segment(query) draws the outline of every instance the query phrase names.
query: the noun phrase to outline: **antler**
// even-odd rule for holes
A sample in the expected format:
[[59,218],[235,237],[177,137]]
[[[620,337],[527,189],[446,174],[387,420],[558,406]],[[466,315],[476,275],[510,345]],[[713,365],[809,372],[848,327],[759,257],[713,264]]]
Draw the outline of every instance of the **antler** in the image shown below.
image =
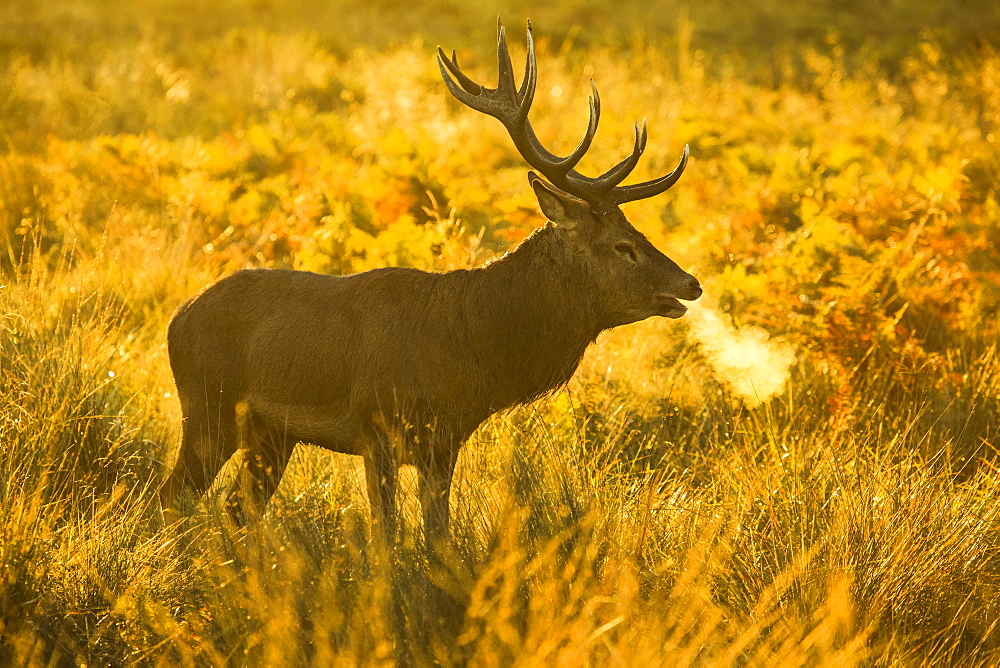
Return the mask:
[[558,157],[541,145],[527,117],[534,96],[537,80],[537,70],[531,24],[527,24],[527,56],[524,76],[520,87],[515,89],[512,64],[506,42],[505,30],[498,17],[498,83],[496,89],[488,89],[474,82],[460,70],[455,52],[449,57],[438,46],[438,63],[447,88],[459,101],[476,110],[496,118],[504,125],[518,150],[527,162],[557,187],[588,202],[599,209],[653,196],[664,192],[678,180],[686,166],[689,154],[687,145],[678,166],[667,175],[651,181],[625,186],[618,186],[635,167],[646,146],[647,136],[645,120],[640,124],[636,122],[634,148],[629,156],[598,177],[588,177],[573,169],[590,147],[600,119],[600,100],[596,86],[591,79],[590,113],[587,131],[577,147],[566,157]]

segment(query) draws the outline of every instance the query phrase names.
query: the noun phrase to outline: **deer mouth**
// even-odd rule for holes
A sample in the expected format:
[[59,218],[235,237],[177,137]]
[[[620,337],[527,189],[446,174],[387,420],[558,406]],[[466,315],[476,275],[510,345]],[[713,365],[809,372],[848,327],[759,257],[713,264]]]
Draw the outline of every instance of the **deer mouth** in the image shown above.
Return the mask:
[[689,309],[676,298],[663,295],[656,295],[654,298],[657,308],[657,313],[662,316],[674,319],[682,317]]

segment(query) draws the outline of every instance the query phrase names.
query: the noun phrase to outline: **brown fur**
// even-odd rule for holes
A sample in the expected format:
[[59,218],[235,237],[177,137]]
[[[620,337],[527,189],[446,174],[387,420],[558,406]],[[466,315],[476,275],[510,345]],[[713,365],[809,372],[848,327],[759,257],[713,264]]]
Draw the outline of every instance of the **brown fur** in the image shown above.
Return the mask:
[[243,270],[223,279],[180,307],[168,330],[169,355],[184,415],[183,440],[177,464],[163,491],[164,505],[172,506],[183,487],[203,493],[229,456],[244,447],[257,513],[275,489],[296,442],[309,442],[334,451],[364,456],[374,520],[387,532],[393,532],[396,468],[409,463],[418,467],[426,531],[432,535],[447,536],[449,485],[460,446],[489,415],[532,400],[569,381],[587,347],[604,329],[658,314],[680,317],[676,309],[657,301],[657,295],[692,299],[701,294],[697,282],[651,245],[617,210],[603,214],[536,181],[534,185],[544,212],[558,224],[548,224],[504,256],[482,268],[435,273],[403,268],[382,268],[344,277],[285,270]]

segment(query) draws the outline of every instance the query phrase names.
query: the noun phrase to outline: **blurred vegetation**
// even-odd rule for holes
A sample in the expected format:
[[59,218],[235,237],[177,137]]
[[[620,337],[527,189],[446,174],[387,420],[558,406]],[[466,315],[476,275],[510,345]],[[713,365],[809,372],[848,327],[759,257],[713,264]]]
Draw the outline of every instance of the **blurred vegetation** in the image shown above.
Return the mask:
[[[541,5],[523,0],[464,2],[445,0],[408,4],[388,1],[326,0],[117,0],[113,11],[97,0],[7,0],[4,21],[0,26],[0,51],[31,52],[37,57],[49,57],[54,53],[82,52],[94,46],[132,41],[140,34],[153,32],[174,48],[221,36],[235,27],[281,33],[308,31],[317,35],[323,47],[342,55],[359,46],[378,49],[397,46],[418,37],[432,44],[472,44],[484,54],[491,50],[492,24],[498,14],[514,26],[527,16],[546,27],[547,40],[583,48],[605,46],[619,49],[637,40],[661,43],[691,38],[693,46],[715,53],[732,52],[758,58],[820,44],[832,33],[853,48],[868,42],[877,46],[880,58],[897,61],[918,38],[930,35],[950,51],[964,50],[1000,41],[1000,6],[989,0],[751,0],[734,5],[723,2],[659,2],[655,0],[629,0],[616,4],[614,13],[600,0],[569,0]],[[691,31],[689,35],[678,35],[678,28]]]
[[[10,1],[0,29],[0,665],[432,663],[658,665],[996,664],[1000,659],[1000,506],[996,457],[1000,439],[1000,151],[1000,7],[994,2],[854,2],[663,5],[566,2],[536,9],[523,4],[252,2]],[[522,17],[531,15],[539,42],[540,87],[531,117],[543,143],[565,153],[584,131],[590,76],[602,90],[603,126],[581,169],[593,174],[629,150],[632,120],[649,118],[651,141],[635,179],[667,172],[689,142],[693,161],[668,195],[627,206],[635,225],[707,285],[703,305],[680,322],[648,321],[602,335],[567,390],[483,425],[462,456],[453,502],[455,546],[434,548],[421,544],[413,489],[400,495],[407,527],[391,556],[372,548],[358,462],[302,446],[262,526],[248,535],[232,531],[212,504],[164,527],[153,494],[177,446],[179,415],[165,351],[165,327],[175,307],[211,282],[242,266],[295,267],[341,274],[390,264],[441,270],[480,264],[510,248],[541,223],[522,161],[497,123],[456,105],[440,83],[432,46],[454,46],[474,79],[492,80],[497,11],[504,12],[516,60],[523,55]]]

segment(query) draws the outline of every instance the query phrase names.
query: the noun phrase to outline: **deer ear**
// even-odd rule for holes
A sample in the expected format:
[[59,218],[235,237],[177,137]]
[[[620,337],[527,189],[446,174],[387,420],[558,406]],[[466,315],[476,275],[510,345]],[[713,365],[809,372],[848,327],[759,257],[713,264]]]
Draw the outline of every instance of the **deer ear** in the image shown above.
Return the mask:
[[538,201],[541,210],[548,220],[567,229],[572,229],[582,221],[589,207],[587,203],[558,189],[542,180],[533,172],[529,172],[529,181]]

